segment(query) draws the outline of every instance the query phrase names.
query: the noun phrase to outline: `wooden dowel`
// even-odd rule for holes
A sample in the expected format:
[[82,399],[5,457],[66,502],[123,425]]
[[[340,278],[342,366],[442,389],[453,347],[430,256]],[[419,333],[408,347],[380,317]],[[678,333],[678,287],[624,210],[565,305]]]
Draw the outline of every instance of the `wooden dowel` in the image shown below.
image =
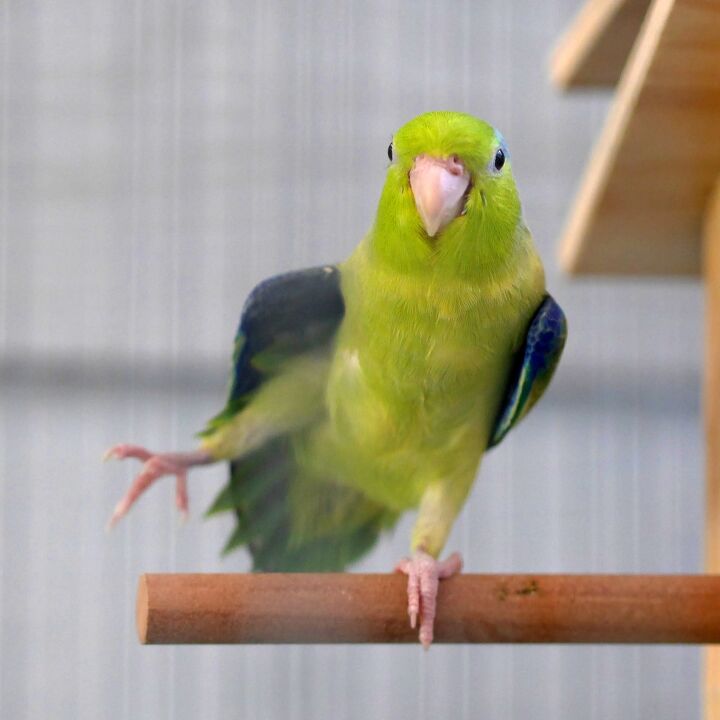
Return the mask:
[[[441,581],[434,641],[438,643],[675,643],[698,644],[720,643],[720,576],[692,575],[479,575],[465,574]],[[392,643],[417,642],[417,632],[409,627],[406,609],[406,578],[400,575],[322,574],[147,574],[140,577],[137,602],[137,622],[140,641],[147,644],[217,643]]]

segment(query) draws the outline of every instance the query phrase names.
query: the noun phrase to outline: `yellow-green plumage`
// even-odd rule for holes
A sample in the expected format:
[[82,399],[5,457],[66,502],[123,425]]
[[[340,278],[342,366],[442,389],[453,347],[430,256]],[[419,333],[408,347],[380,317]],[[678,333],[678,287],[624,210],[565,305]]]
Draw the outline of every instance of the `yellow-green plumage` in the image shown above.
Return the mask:
[[[233,413],[224,413],[205,435],[203,445],[217,458],[236,458],[232,482],[214,509],[236,508],[240,525],[234,544],[249,543],[259,569],[338,569],[369,548],[381,529],[390,526],[404,510],[420,507],[411,545],[437,556],[469,491],[490,438],[518,351],[522,348],[527,328],[545,293],[543,269],[523,220],[509,161],[497,172],[492,161],[503,140],[490,125],[469,116],[455,113],[428,113],[408,123],[393,138],[393,156],[373,227],[349,259],[339,266],[344,313],[334,334],[292,352],[278,351],[258,386],[234,399]],[[463,211],[433,239],[425,233],[407,177],[416,156],[459,157],[472,176]],[[254,474],[259,499],[247,500]],[[261,520],[275,513],[276,518],[260,528]]]

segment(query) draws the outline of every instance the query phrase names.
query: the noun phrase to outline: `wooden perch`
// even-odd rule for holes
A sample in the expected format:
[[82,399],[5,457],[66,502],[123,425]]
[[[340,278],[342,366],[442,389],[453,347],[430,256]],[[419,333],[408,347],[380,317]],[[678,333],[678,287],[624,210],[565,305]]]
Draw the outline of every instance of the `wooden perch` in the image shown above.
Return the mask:
[[[435,639],[439,643],[720,643],[720,576],[684,575],[476,575],[465,574],[440,582]],[[417,631],[410,629],[407,615],[406,578],[400,575],[322,574],[148,574],[140,577],[137,601],[137,626],[142,644],[212,643],[417,643]]]

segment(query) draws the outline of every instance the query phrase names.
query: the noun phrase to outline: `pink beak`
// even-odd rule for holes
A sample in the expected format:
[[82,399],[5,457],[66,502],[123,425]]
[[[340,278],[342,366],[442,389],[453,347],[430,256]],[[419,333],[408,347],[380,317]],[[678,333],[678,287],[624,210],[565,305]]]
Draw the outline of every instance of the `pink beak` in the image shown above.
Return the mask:
[[432,238],[461,213],[464,205],[464,197],[470,181],[470,175],[458,158],[454,156],[446,159],[438,158],[422,154],[416,157],[409,175],[410,183],[417,209],[428,236]]

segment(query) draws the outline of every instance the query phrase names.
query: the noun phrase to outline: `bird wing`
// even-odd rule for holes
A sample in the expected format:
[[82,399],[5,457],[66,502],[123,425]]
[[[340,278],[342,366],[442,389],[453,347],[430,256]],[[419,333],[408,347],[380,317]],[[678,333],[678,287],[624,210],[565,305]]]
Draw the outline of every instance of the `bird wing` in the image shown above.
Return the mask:
[[201,436],[209,435],[244,408],[253,394],[281,363],[293,357],[319,349],[328,344],[337,331],[344,315],[344,303],[340,285],[340,269],[328,265],[279,275],[263,281],[249,295],[242,312],[238,330],[234,342],[233,365],[227,402],[223,410],[209,422]]
[[[376,540],[380,531],[393,523],[396,515],[370,501],[357,491],[334,482],[331,474],[321,481],[306,477],[298,463],[297,446],[303,433],[302,428],[270,437],[257,448],[231,461],[229,482],[221,491],[206,514],[234,511],[237,523],[224,548],[224,554],[246,545],[253,557],[253,569],[267,571],[340,570],[369,549]],[[235,344],[233,369],[227,403],[222,412],[210,421],[202,436],[222,431],[240,414],[253,409],[258,393],[287,371],[288,363],[303,356],[331,354],[335,335],[344,317],[344,304],[338,267],[326,266],[282,275],[263,282],[251,293],[243,310]]]
[[498,445],[505,436],[529,411],[542,395],[548,386],[561,356],[567,336],[567,323],[564,313],[551,295],[546,294],[529,325],[523,346],[517,354],[504,399],[494,425],[488,448]]

